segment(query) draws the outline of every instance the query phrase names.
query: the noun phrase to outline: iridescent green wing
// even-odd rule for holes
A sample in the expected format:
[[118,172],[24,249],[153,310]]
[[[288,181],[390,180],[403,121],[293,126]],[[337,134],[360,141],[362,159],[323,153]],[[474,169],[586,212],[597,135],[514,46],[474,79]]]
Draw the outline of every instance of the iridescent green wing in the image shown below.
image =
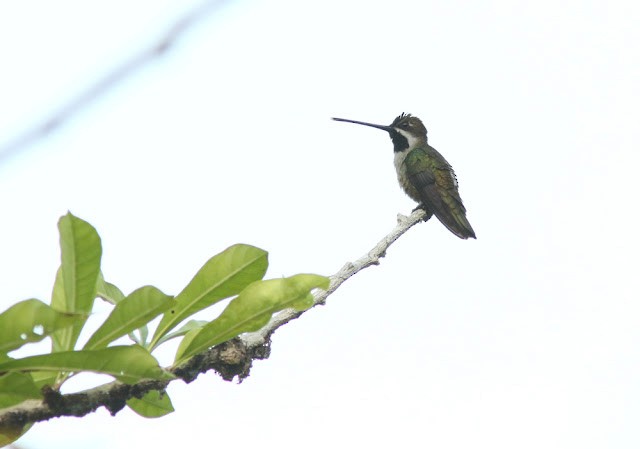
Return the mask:
[[424,205],[453,233],[461,238],[475,237],[475,234],[465,215],[466,211],[458,191],[458,186],[454,171],[442,155],[430,146],[415,148],[406,156],[404,163],[407,175],[413,187],[417,190]]

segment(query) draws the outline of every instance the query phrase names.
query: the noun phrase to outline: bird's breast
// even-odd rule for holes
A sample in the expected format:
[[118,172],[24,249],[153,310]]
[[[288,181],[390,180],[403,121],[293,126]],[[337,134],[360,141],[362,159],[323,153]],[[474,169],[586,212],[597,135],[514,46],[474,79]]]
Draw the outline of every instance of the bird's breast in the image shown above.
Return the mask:
[[397,173],[400,174],[400,172],[405,170],[405,168],[403,165],[405,159],[408,153],[408,149],[403,151],[395,152],[394,155],[394,165]]
[[409,152],[409,149],[402,151],[394,153],[394,165],[396,170],[398,181],[404,192],[416,202],[420,203],[421,201],[419,193],[411,183],[407,174],[406,166],[404,163],[405,159]]

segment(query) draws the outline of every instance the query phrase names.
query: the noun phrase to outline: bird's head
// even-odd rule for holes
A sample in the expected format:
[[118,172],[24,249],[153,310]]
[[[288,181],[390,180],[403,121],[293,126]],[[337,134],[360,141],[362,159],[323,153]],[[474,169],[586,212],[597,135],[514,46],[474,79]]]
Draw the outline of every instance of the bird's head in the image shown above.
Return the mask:
[[363,125],[383,130],[388,132],[394,145],[394,151],[399,152],[411,147],[420,141],[427,142],[427,130],[420,119],[410,114],[401,113],[389,126],[373,124],[371,123],[339,118],[333,118],[333,120]]

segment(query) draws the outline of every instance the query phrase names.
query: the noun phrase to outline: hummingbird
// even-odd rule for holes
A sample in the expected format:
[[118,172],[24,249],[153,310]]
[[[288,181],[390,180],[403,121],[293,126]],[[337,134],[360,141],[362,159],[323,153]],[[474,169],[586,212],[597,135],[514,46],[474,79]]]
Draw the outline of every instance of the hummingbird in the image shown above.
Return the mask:
[[394,147],[394,162],[399,183],[406,194],[419,204],[418,208],[424,209],[426,213],[425,222],[434,214],[444,226],[461,239],[476,238],[475,232],[466,217],[466,210],[458,191],[458,184],[456,176],[451,166],[441,154],[427,143],[427,130],[420,119],[410,114],[402,113],[388,126],[340,118],[331,118],[336,121],[352,123],[380,129],[388,132]]

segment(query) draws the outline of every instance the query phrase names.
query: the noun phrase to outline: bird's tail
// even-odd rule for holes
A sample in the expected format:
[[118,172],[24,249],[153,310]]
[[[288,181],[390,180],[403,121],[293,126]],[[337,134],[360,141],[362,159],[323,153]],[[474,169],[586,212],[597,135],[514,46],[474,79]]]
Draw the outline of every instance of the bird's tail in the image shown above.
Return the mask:
[[435,214],[442,224],[450,230],[450,231],[461,239],[476,238],[475,232],[463,212],[452,212],[448,210],[435,212]]

